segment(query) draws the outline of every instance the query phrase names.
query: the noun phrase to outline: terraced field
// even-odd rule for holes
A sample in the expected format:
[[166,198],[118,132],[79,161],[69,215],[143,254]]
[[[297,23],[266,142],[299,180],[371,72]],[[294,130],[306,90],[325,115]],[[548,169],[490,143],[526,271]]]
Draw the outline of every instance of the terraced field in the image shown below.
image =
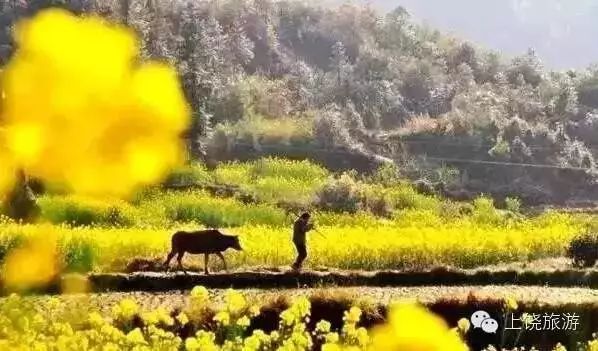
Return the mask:
[[[291,309],[310,336],[316,321],[327,320],[339,331],[346,311],[358,304],[364,315],[354,320],[367,329],[389,322],[391,300],[417,300],[454,328],[459,320],[480,309],[491,312],[501,324],[506,301],[516,302],[518,312],[578,312],[585,328],[577,334],[557,333],[506,337],[510,345],[536,346],[548,350],[561,341],[570,349],[577,342],[593,340],[592,332],[598,330],[598,289],[598,270],[573,268],[564,248],[579,234],[598,227],[598,219],[591,216],[550,212],[526,217],[512,200],[510,209],[497,209],[489,198],[479,198],[471,203],[458,203],[417,193],[411,186],[400,182],[383,186],[371,180],[329,174],[307,163],[267,160],[252,164],[228,164],[213,171],[199,170],[209,180],[235,185],[257,196],[254,200],[242,194],[214,194],[207,190],[169,191],[151,189],[128,202],[57,194],[41,197],[42,220],[35,224],[21,224],[0,218],[0,254],[4,269],[0,287],[3,292],[22,289],[52,294],[0,298],[0,308],[15,317],[5,323],[14,329],[15,345],[38,341],[21,338],[31,334],[44,341],[47,336],[45,324],[55,325],[57,317],[61,328],[77,330],[74,344],[99,330],[110,331],[105,337],[144,343],[166,337],[167,350],[179,349],[182,342],[190,350],[214,336],[222,346],[224,334],[238,327],[225,322],[227,317],[241,318],[240,311],[230,314],[230,303],[242,300],[227,288],[239,289],[255,312],[240,320],[244,338],[254,331],[276,332],[284,311]],[[228,234],[238,234],[244,251],[225,251],[230,274],[224,272],[222,263],[212,256],[209,276],[203,275],[203,257],[185,254],[184,263],[189,272],[165,271],[162,262],[170,247],[171,234],[179,230],[195,230],[208,227],[220,228]],[[309,202],[347,192],[350,196],[331,208],[326,200],[312,211],[319,233],[308,235],[309,254],[303,274],[288,272],[295,253],[290,237],[294,215],[285,207],[289,189],[301,190],[291,197]],[[463,336],[474,351],[503,341],[473,332]],[[74,271],[77,277],[87,277],[88,294],[73,294],[64,282],[85,282],[81,279],[69,280]],[[194,302],[190,292],[198,285],[208,288],[209,301]],[[360,202],[354,212],[346,212],[344,205]],[[292,303],[295,297],[308,297],[297,307]],[[306,305],[310,305],[310,321],[305,320]],[[165,322],[157,330],[154,316]],[[36,330],[20,330],[30,322]],[[264,172],[270,174],[268,182],[256,182],[265,177]],[[356,334],[340,342],[351,344]],[[290,341],[307,336],[288,335]],[[58,338],[69,331],[57,331]],[[375,204],[384,204],[383,212]],[[180,312],[192,320],[189,324]]]
[[[481,298],[499,298],[511,297],[523,303],[538,303],[556,306],[574,302],[578,304],[593,303],[598,304],[598,289],[572,288],[530,287],[508,285],[506,286],[491,286],[475,287],[471,286],[449,287],[445,286],[388,288],[366,287],[319,289],[318,288],[269,290],[263,289],[247,289],[242,292],[249,300],[263,302],[272,300],[282,295],[291,298],[301,296],[341,296],[347,299],[363,299],[385,305],[394,300],[407,299],[415,299],[423,303],[433,303],[442,299],[452,299],[464,301],[471,295]],[[57,297],[68,304],[85,301],[93,306],[97,306],[103,312],[109,313],[111,308],[122,299],[129,298],[135,299],[145,309],[155,309],[159,307],[171,308],[182,307],[189,303],[189,290],[150,293],[148,292],[129,292],[61,295]],[[219,305],[223,300],[225,289],[209,289],[211,301]],[[50,296],[29,297],[43,304],[50,300]]]
[[[386,322],[389,302],[400,300],[416,300],[447,322],[449,326],[455,327],[460,320],[479,310],[488,311],[502,327],[506,325],[505,315],[505,302],[515,303],[515,307],[509,307],[513,313],[536,313],[543,315],[548,313],[575,314],[579,317],[579,330],[572,332],[527,332],[519,336],[516,332],[506,333],[504,339],[499,335],[490,335],[472,329],[464,338],[472,350],[480,350],[489,345],[533,345],[543,350],[551,350],[558,342],[572,348],[578,340],[591,340],[593,331],[597,330],[598,300],[598,291],[593,289],[571,288],[525,287],[508,285],[476,287],[471,286],[451,287],[442,286],[426,287],[376,288],[367,287],[351,288],[279,289],[275,290],[251,289],[240,291],[245,296],[247,305],[259,307],[259,313],[252,318],[249,326],[250,330],[260,329],[269,332],[278,329],[282,311],[287,309],[301,297],[306,297],[311,306],[310,318],[314,323],[321,320],[329,321],[335,329],[341,327],[345,313],[353,306],[358,306],[362,312],[359,323],[369,329]],[[23,303],[43,315],[55,315],[75,325],[88,318],[90,312],[96,311],[105,317],[124,312],[124,308],[147,318],[147,313],[175,316],[181,311],[191,311],[197,307],[197,298],[191,291],[172,291],[164,293],[138,292],[60,295],[56,297],[34,296],[22,298]],[[213,324],[213,318],[218,318],[216,312],[230,309],[233,292],[227,289],[209,289],[206,297],[207,309],[188,315],[196,320],[194,325],[214,331],[219,324]],[[184,337],[189,335],[185,328],[179,329],[175,326],[174,331]],[[0,304],[9,306],[8,298],[2,298]],[[308,322],[308,328],[313,328],[315,324]],[[142,323],[134,317],[132,323]]]

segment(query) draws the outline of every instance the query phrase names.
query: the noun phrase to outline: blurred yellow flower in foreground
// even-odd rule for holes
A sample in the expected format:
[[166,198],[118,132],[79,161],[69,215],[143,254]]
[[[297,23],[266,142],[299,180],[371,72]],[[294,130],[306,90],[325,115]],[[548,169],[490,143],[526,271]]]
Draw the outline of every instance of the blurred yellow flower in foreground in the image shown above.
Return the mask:
[[4,94],[0,131],[0,162],[3,166],[0,176],[0,191],[6,191],[16,168],[23,168],[29,175],[50,181],[64,182],[75,192],[88,194],[126,196],[138,186],[158,182],[168,171],[182,160],[184,147],[180,137],[190,122],[190,111],[177,77],[176,71],[166,64],[140,61],[139,43],[133,31],[123,26],[109,24],[103,19],[93,16],[78,17],[61,9],[48,9],[18,23],[14,33],[16,50],[2,73],[1,88]]
[[2,277],[6,289],[11,290],[21,290],[29,288],[34,288],[43,286],[55,278],[58,272],[57,261],[57,241],[55,236],[50,232],[46,235],[33,237],[28,239],[24,245],[9,252],[2,268]]
[[456,332],[450,330],[444,321],[439,317],[429,312],[424,308],[414,303],[399,303],[391,305],[388,321],[385,325],[374,328],[372,332],[372,346],[370,350],[377,351],[465,351],[469,349]]
[[61,284],[61,293],[71,294],[86,293],[90,291],[90,287],[88,279],[85,275],[75,274],[70,274],[62,277]]
[[10,154],[7,149],[6,144],[5,132],[3,128],[0,128],[0,165],[3,165],[0,169],[0,200],[3,200],[3,195],[10,191],[11,186],[15,183],[15,175],[16,165],[14,159]]

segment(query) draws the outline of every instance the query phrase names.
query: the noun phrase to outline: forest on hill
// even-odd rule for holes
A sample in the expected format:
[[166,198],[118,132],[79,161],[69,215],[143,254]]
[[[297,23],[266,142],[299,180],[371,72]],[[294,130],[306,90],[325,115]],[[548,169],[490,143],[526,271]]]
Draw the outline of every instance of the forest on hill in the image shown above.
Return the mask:
[[133,27],[139,33],[144,56],[171,61],[178,69],[186,95],[194,111],[194,123],[187,136],[192,154],[208,162],[235,159],[245,160],[267,155],[312,159],[338,170],[354,168],[367,172],[384,162],[395,162],[402,174],[414,180],[442,181],[456,198],[485,192],[499,198],[515,195],[528,204],[598,200],[596,160],[598,153],[598,69],[592,67],[577,71],[556,72],[546,69],[532,50],[508,60],[500,55],[413,21],[407,10],[401,7],[384,14],[367,7],[348,4],[323,8],[311,3],[296,1],[240,0],[185,1],[181,0],[41,0],[21,2],[0,0],[0,62],[5,63],[12,51],[11,24],[47,6],[63,6],[77,13],[97,13]]
[[[501,52],[508,56],[520,54],[532,46],[546,66],[557,69],[582,68],[594,62],[598,56],[598,48],[593,45],[594,38],[598,32],[598,26],[595,20],[598,10],[594,0],[520,0],[498,1],[456,0],[447,1],[443,0],[348,0],[358,4],[368,4],[381,11],[389,11],[399,6],[405,7],[417,22],[430,24],[436,28]],[[325,0],[333,4],[342,4],[345,0]]]

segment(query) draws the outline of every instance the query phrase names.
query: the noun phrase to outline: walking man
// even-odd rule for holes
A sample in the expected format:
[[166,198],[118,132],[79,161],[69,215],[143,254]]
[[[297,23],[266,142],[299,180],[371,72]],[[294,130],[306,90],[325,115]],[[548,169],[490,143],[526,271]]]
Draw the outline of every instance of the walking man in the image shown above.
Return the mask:
[[293,242],[296,248],[298,254],[296,259],[292,266],[295,271],[300,271],[303,263],[307,256],[306,243],[306,233],[313,229],[313,225],[310,221],[310,213],[304,213],[295,221],[293,229]]

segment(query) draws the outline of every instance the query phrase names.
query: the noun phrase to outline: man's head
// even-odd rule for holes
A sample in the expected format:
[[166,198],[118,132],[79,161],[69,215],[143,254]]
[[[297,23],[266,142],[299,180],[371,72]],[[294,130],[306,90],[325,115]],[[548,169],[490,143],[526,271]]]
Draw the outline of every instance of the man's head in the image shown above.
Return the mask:
[[303,213],[300,217],[301,219],[306,220],[306,221],[310,219],[310,214],[307,212]]

